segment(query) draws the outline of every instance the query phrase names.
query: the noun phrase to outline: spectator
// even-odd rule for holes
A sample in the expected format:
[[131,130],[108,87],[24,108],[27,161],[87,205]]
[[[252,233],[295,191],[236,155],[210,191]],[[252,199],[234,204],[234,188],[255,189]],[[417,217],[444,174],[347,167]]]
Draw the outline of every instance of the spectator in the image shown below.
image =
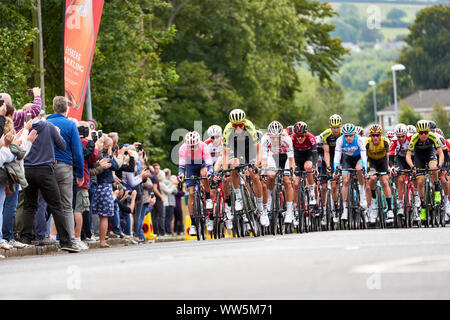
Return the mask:
[[54,168],[56,180],[57,180],[61,198],[63,211],[69,227],[69,236],[74,239],[74,212],[72,207],[73,197],[73,160],[75,161],[76,175],[76,179],[78,187],[82,186],[84,181],[84,161],[82,145],[78,130],[74,122],[68,119],[65,115],[67,112],[68,107],[66,98],[62,96],[56,96],[53,100],[53,109],[55,113],[47,117],[47,121],[53,124],[60,129],[60,133],[65,141],[65,149],[59,149],[55,148],[55,155],[56,163]]
[[[32,89],[34,97],[34,101],[33,104],[26,104],[21,111],[12,112],[10,113],[14,113],[13,120],[15,130],[18,131],[23,128],[24,124],[26,121],[26,114],[29,113],[31,114],[31,120],[39,116],[41,109],[41,100],[40,96],[41,92],[41,89],[36,87]],[[4,100],[7,107],[14,109],[10,95],[6,93],[0,93],[1,99]]]
[[59,129],[49,121],[38,120],[33,122],[32,128],[37,131],[38,137],[34,142],[29,153],[24,161],[25,171],[25,175],[29,185],[24,191],[24,207],[22,217],[22,228],[20,232],[21,242],[25,244],[31,244],[34,219],[36,213],[38,202],[38,195],[39,189],[47,204],[53,216],[56,228],[60,238],[60,245],[62,250],[73,252],[79,252],[79,249],[72,243],[71,236],[73,231],[63,210],[60,191],[54,170],[55,162],[55,147],[61,150],[66,150],[66,145],[65,140],[59,133]]
[[185,184],[183,183],[178,183],[177,177],[173,176],[172,177],[173,183],[178,185],[177,190],[177,192],[175,196],[176,202],[174,212],[174,231],[178,235],[183,235],[184,233],[183,210],[182,212],[182,199],[184,199],[185,191]]
[[81,241],[81,231],[84,219],[89,220],[89,211],[90,207],[89,192],[89,184],[90,178],[88,166],[97,162],[98,158],[98,152],[92,139],[89,127],[86,122],[79,122],[78,127],[83,148],[84,166],[84,181],[82,185],[78,187],[76,197],[75,214],[75,244],[82,250],[87,250],[89,247]]
[[92,208],[92,213],[98,215],[100,219],[99,231],[100,235],[100,247],[105,248],[110,247],[106,242],[106,236],[108,225],[108,217],[114,216],[114,202],[112,186],[114,182],[113,171],[119,170],[119,167],[115,159],[112,154],[112,140],[108,137],[104,137],[103,144],[103,148],[99,159],[108,159],[111,164],[111,167],[105,170],[97,176],[97,186],[93,195]]
[[160,186],[160,181],[158,175],[160,172],[160,167],[158,163],[154,163],[153,168],[154,170],[151,175],[151,180],[153,184],[153,191],[156,197],[156,201],[152,213],[152,220],[155,234],[161,237],[165,235],[164,224],[165,219],[164,218],[164,202]]
[[[145,217],[149,212],[152,212],[156,199],[155,195],[153,191],[153,184],[150,178],[143,180],[143,205],[140,216],[138,228],[138,241],[143,243],[146,239],[142,228]],[[144,171],[151,172],[146,162],[143,162],[143,167]]]
[[[18,203],[19,195],[22,190],[26,186],[21,186],[19,183],[13,186],[12,194],[7,195],[5,200],[3,214],[3,225],[2,229],[3,237],[6,241],[9,241],[9,245],[15,248],[24,248],[26,245],[18,241],[15,241],[14,232],[14,224],[17,207]],[[20,139],[20,143],[23,148],[25,152],[24,157],[28,154],[31,149],[32,144],[37,137],[37,133],[35,129],[29,134],[32,127],[32,119],[24,125]],[[23,162],[21,158],[18,163],[23,174],[24,174]]]
[[175,195],[177,192],[177,186],[172,183],[171,176],[171,170],[166,168],[162,171],[166,174],[165,175],[164,179],[160,185],[164,199],[165,213],[165,219],[164,223],[165,231],[166,235],[172,235],[172,223],[175,205]]

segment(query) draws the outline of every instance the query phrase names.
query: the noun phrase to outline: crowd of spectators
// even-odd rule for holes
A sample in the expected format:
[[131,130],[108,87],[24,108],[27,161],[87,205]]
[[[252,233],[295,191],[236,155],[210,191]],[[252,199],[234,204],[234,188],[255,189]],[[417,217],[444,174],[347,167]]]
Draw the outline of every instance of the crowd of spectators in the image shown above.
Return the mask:
[[33,88],[33,103],[26,104],[21,110],[16,110],[8,93],[0,93],[0,248],[8,250],[12,248],[22,248],[32,245],[58,245],[65,251],[78,252],[89,248],[87,242],[100,241],[100,247],[108,248],[107,238],[125,238],[134,243],[145,242],[143,223],[146,215],[150,213],[153,225],[153,232],[158,238],[184,234],[181,204],[185,189],[169,169],[162,170],[157,162],[151,165],[141,143],[121,144],[118,132],[105,133],[92,130],[87,122],[66,117],[68,107],[66,97],[58,96],[53,99],[53,114],[47,116],[41,108],[40,88]]

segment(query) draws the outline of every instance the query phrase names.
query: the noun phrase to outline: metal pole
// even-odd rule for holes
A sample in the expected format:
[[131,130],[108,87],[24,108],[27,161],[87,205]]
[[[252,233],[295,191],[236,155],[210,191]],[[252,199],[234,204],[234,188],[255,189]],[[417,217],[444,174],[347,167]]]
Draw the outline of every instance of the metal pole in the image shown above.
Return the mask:
[[377,113],[376,96],[376,85],[374,85],[373,88],[373,96],[374,112],[374,118],[376,124],[377,122]]
[[65,47],[64,49],[65,41],[65,16],[66,4],[66,0],[63,0],[62,3],[62,44],[61,48],[62,70],[62,96],[65,96],[65,66],[64,55]]
[[45,110],[45,84],[44,67],[43,46],[43,35],[42,22],[41,1],[37,0],[38,17],[39,39],[39,56],[40,78],[41,95],[42,105],[42,109]]
[[397,98],[397,94],[396,81],[395,70],[393,70],[393,85],[394,95],[395,113],[395,124],[398,124],[398,119],[399,121],[398,114],[398,109]]
[[90,77],[88,80],[88,85],[87,87],[85,100],[86,106],[86,114],[87,120],[93,120],[92,113],[91,95],[90,84]]

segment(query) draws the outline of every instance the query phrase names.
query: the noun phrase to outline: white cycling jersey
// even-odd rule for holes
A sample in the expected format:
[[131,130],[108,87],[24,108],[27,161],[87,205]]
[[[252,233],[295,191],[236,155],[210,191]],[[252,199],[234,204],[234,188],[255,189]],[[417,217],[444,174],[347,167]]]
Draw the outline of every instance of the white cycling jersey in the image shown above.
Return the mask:
[[[269,135],[265,134],[262,138],[261,143],[263,149],[262,156],[263,160],[267,160],[268,168],[279,168],[273,156],[278,156],[283,154],[287,156],[287,158],[293,158],[294,156],[292,139],[288,135],[284,134],[280,136],[279,140],[277,139],[271,139]],[[284,168],[289,170],[289,161],[286,161]]]
[[220,156],[221,158],[223,148],[223,144],[222,142],[217,146],[215,146],[213,142],[210,138],[205,141],[205,142],[207,146],[207,150],[209,153],[211,157],[213,163],[214,165],[217,161]]

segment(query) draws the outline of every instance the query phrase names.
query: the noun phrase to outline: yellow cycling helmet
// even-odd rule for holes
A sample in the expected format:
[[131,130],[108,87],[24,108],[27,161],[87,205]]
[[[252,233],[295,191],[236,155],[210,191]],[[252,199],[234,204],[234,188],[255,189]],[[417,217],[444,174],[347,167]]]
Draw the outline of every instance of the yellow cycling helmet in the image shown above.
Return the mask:
[[338,127],[342,125],[342,119],[340,115],[336,114],[333,114],[329,119],[329,123],[330,127]]
[[419,120],[416,125],[417,131],[430,131],[430,122],[427,120]]
[[382,133],[382,129],[380,125],[378,124],[372,124],[369,129],[369,135],[375,133],[380,133],[380,134]]
[[239,109],[235,109],[231,111],[229,115],[229,119],[232,124],[236,124],[244,122],[246,118],[245,112],[243,110]]

